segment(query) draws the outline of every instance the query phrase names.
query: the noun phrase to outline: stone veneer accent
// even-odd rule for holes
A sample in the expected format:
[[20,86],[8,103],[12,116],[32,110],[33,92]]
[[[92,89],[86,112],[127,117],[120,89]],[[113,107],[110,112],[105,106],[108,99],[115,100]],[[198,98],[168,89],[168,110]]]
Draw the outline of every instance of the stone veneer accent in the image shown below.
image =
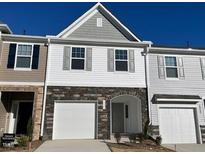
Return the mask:
[[205,126],[200,126],[201,131],[202,143],[205,144]]
[[[44,134],[43,138],[44,140],[48,139],[52,139],[53,122],[54,106],[54,101],[57,100],[97,100],[98,123],[97,130],[98,134],[97,134],[96,138],[101,139],[109,139],[110,137],[110,100],[115,97],[117,96],[124,95],[130,95],[138,97],[141,101],[142,117],[143,127],[148,118],[147,94],[147,93],[145,88],[119,88],[97,87],[78,87],[48,86],[47,89],[46,108],[45,117]],[[104,111],[103,108],[103,100],[106,100],[106,108]]]
[[33,140],[38,140],[40,136],[40,132],[41,120],[42,112],[43,96],[43,91],[44,87],[42,86],[13,86],[7,85],[9,86],[0,86],[0,91],[3,92],[34,92],[33,111],[33,119],[34,123],[33,134]]

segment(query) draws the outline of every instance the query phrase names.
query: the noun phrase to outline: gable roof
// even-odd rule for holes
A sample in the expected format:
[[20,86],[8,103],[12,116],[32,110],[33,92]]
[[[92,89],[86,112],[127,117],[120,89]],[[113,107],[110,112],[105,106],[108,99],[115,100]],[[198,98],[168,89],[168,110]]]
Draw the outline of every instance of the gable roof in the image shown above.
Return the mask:
[[8,34],[12,34],[13,33],[10,28],[9,28],[7,24],[4,24],[4,23],[0,21],[0,31],[3,33]]
[[130,40],[140,42],[142,41],[137,37],[126,27],[110,12],[100,3],[99,2],[95,5],[89,10],[80,17],[74,22],[61,32],[56,36],[60,38],[62,37],[66,34],[70,34],[71,33],[78,27],[80,23],[91,15],[97,10],[98,10],[105,16],[110,19],[110,22],[119,29],[120,32]]

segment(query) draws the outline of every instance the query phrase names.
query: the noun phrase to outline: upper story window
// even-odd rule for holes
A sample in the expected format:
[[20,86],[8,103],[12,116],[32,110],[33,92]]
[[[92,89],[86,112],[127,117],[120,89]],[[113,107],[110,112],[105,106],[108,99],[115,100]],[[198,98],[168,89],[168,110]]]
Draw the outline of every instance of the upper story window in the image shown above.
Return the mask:
[[33,50],[32,45],[18,44],[17,48],[16,57],[15,68],[30,69],[31,69],[32,57],[32,51],[33,53],[32,48]]
[[116,49],[115,52],[115,70],[118,71],[128,71],[128,57],[127,50],[122,50]]
[[178,74],[177,61],[176,57],[172,56],[165,56],[165,61],[166,75],[167,78],[178,78]]
[[85,66],[85,48],[76,47],[72,47],[72,56],[71,65],[71,69],[82,70],[84,70]]

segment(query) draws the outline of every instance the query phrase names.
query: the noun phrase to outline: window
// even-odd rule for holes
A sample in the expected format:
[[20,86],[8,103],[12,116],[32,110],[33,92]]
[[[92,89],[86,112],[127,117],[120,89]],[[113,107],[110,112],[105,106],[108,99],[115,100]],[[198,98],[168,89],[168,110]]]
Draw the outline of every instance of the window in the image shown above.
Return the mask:
[[128,117],[129,114],[128,113],[128,105],[125,105],[125,115],[127,119]]
[[127,50],[117,50],[119,49],[115,50],[115,70],[118,71],[128,71],[128,63]]
[[31,68],[32,58],[32,45],[29,45],[19,44],[17,48],[16,59],[15,68],[22,68],[29,69]]
[[102,27],[102,18],[97,18],[97,27]]
[[73,47],[72,50],[72,61],[71,68],[73,69],[80,70],[84,70],[85,62],[85,48]]
[[169,56],[165,56],[165,61],[166,75],[167,78],[178,78],[178,74],[177,63],[176,57]]

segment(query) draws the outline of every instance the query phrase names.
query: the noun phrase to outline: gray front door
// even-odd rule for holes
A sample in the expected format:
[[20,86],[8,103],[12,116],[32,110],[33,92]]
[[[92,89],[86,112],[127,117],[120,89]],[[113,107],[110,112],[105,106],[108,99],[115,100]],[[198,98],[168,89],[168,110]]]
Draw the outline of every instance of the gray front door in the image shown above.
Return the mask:
[[124,104],[122,103],[112,103],[112,132],[115,133],[124,133]]

